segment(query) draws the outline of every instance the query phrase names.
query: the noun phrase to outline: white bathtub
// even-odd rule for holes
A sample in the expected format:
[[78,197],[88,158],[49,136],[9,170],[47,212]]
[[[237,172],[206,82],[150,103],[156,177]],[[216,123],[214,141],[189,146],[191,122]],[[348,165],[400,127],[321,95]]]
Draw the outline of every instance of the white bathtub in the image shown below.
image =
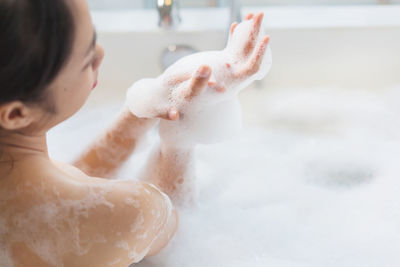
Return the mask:
[[[268,90],[280,88],[301,87],[336,87],[377,89],[394,85],[400,83],[400,6],[381,7],[372,6],[358,7],[300,7],[296,8],[278,7],[243,9],[242,14],[261,11],[265,13],[265,29],[271,36],[271,46],[273,50],[273,67],[269,75],[256,86]],[[158,76],[161,72],[160,58],[163,50],[170,44],[187,44],[200,51],[220,49],[225,45],[228,16],[228,9],[210,9],[188,10],[181,10],[182,24],[175,30],[170,32],[161,30],[157,27],[158,16],[156,10],[99,11],[93,11],[94,22],[99,33],[99,42],[105,47],[106,55],[100,77],[99,86],[91,98],[89,104],[115,99],[119,101],[123,99],[125,90],[129,85],[140,78]]]

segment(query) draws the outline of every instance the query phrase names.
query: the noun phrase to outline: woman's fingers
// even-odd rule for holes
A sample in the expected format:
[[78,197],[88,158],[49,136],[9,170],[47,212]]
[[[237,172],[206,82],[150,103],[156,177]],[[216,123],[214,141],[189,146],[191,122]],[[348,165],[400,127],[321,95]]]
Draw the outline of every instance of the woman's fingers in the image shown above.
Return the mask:
[[226,87],[216,83],[215,81],[209,81],[207,85],[209,86],[207,87],[209,87],[217,92],[222,93],[226,91]]
[[245,57],[252,53],[254,49],[255,45],[255,41],[256,41],[259,34],[263,17],[263,13],[259,13],[254,16],[252,16],[253,22],[253,26],[249,34],[248,38],[244,47],[243,53]]
[[261,12],[254,16],[254,23],[253,34],[255,37],[258,36],[261,26],[264,14]]
[[247,62],[245,65],[245,67],[240,70],[236,73],[234,74],[235,78],[241,79],[244,78],[248,77],[254,74],[258,71],[260,66],[267,47],[270,39],[270,37],[265,35],[257,45],[251,57]]
[[168,113],[168,119],[171,120],[178,120],[179,118],[179,114],[178,110],[174,107],[170,107],[172,108],[169,108]]
[[179,119],[180,115],[178,110],[174,107],[170,107],[165,113],[162,113],[158,116],[157,117],[162,119],[174,121]]
[[[185,91],[183,91],[183,96],[186,100],[190,100],[201,93],[203,89],[207,84],[211,75],[211,69],[208,65],[204,65],[200,67],[192,77],[189,82],[190,84],[189,88]],[[167,110],[158,115],[159,118],[167,120],[179,120],[182,114],[178,110],[174,105]],[[173,77],[175,78],[167,81],[168,85],[176,85],[177,83],[181,83],[189,79],[185,75],[178,76]]]
[[238,24],[237,22],[233,22],[231,25],[229,32],[228,42],[227,43],[227,47],[229,47],[232,39],[233,34],[235,29]]
[[189,87],[189,89],[185,96],[185,98],[190,100],[191,99],[196,96],[200,94],[205,86],[206,86],[209,79],[211,75],[211,68],[206,65],[202,65],[196,72],[192,78],[191,83]]
[[191,74],[189,73],[182,73],[168,78],[166,82],[167,84],[167,86],[174,86],[185,81],[190,79],[191,78]]
[[249,20],[254,16],[253,13],[250,13],[246,15],[245,20]]
[[235,29],[238,24],[237,22],[233,22],[230,28],[230,35],[232,35]]
[[262,38],[262,39],[257,45],[257,46],[254,52],[249,61],[247,72],[248,77],[249,76],[254,74],[258,71],[260,66],[268,44],[270,39],[269,35]]

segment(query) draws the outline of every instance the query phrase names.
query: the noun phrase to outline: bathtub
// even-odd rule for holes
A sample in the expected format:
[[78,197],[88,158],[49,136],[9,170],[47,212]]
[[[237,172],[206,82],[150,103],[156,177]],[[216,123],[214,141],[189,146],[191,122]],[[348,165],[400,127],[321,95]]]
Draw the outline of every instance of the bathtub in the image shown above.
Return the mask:
[[[242,106],[244,126],[242,133],[232,139],[215,145],[197,147],[196,158],[199,197],[196,207],[181,210],[181,225],[175,238],[159,255],[146,259],[137,265],[143,267],[168,266],[272,266],[276,267],[291,266],[400,266],[398,252],[400,248],[400,196],[398,160],[400,156],[400,74],[400,6],[360,6],[338,7],[288,7],[244,8],[243,13],[264,11],[265,17],[265,30],[270,34],[273,54],[273,66],[267,77],[253,84],[238,95]],[[104,46],[106,54],[99,78],[99,84],[81,111],[70,120],[54,129],[49,135],[50,154],[59,159],[69,161],[108,124],[124,102],[126,89],[137,79],[157,76],[162,72],[161,53],[169,44],[185,44],[199,51],[221,49],[225,46],[228,17],[228,9],[181,10],[182,23],[176,30],[167,31],[157,28],[157,12],[152,10],[96,11],[92,12],[100,43]],[[132,156],[119,175],[123,178],[135,177],[146,158],[146,153],[157,133],[153,130],[136,155]]]
[[[315,87],[322,86],[361,88],[373,89],[399,84],[400,55],[398,49],[400,42],[400,6],[355,6],[353,7],[278,7],[243,9],[242,14],[262,11],[265,15],[265,29],[272,36],[271,45],[273,49],[274,64],[269,76],[256,86],[263,88]],[[99,36],[99,42],[104,46],[106,53],[98,88],[91,98],[91,103],[107,99],[102,96],[111,92],[110,98],[118,94],[118,100],[122,99],[125,89],[133,82],[144,77],[153,77],[159,75],[162,70],[160,62],[161,53],[169,44],[186,44],[200,51],[224,48],[228,26],[228,9],[217,9],[181,10],[182,24],[174,31],[164,31],[157,28],[158,15],[155,10],[108,11],[93,11],[93,17]]]
[[[273,50],[273,67],[267,77],[242,93],[241,97],[246,121],[250,117],[254,118],[253,113],[258,111],[264,97],[272,90],[307,87],[334,87],[376,90],[400,84],[400,54],[398,50],[400,43],[400,6],[351,6],[339,7],[288,7],[244,8],[242,14],[262,11],[265,15],[265,31],[271,35],[271,46]],[[166,31],[158,29],[158,13],[154,10],[92,11],[94,23],[99,33],[99,42],[104,46],[106,53],[100,76],[98,87],[89,100],[85,108],[89,108],[113,101],[120,103],[124,100],[126,90],[134,81],[146,77],[154,77],[162,73],[161,60],[162,51],[170,44],[181,44],[188,45],[199,51],[222,49],[225,44],[229,10],[222,8],[217,9],[181,9],[182,23],[176,30]]]

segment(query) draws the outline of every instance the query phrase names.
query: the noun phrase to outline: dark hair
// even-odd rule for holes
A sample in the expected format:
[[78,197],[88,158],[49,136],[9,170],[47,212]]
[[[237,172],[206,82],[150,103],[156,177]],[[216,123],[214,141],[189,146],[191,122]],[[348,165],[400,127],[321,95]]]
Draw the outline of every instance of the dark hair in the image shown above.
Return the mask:
[[6,103],[15,100],[20,100],[24,102],[35,102],[41,100],[44,96],[44,90],[54,79],[68,60],[72,47],[74,36],[74,22],[70,7],[66,0],[0,0],[0,104]]

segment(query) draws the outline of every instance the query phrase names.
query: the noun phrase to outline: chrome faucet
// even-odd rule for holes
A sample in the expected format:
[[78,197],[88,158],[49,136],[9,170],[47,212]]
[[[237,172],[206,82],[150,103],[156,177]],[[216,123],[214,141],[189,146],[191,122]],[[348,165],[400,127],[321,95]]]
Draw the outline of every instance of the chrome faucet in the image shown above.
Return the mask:
[[[166,29],[170,29],[176,26],[180,21],[178,0],[156,0],[157,4],[157,9],[159,13],[159,27]],[[197,52],[194,48],[184,44],[171,44],[166,48],[165,48],[161,55],[161,65],[163,69],[167,68],[179,59],[183,57],[191,54]],[[228,34],[229,34],[230,25],[234,22],[241,23],[241,11],[240,0],[229,0],[229,9],[230,13],[229,17]]]
[[230,13],[228,29],[229,29],[231,24],[234,22],[240,23],[241,21],[241,9],[240,0],[230,0]]
[[241,23],[241,9],[240,0],[230,0],[229,3],[229,17],[228,26],[225,34],[226,38],[226,42],[228,40],[229,36],[230,28],[233,22]]
[[159,25],[161,28],[168,29],[172,28],[179,24],[180,20],[179,13],[179,7],[178,0],[156,0],[157,4],[157,9],[159,13]]

